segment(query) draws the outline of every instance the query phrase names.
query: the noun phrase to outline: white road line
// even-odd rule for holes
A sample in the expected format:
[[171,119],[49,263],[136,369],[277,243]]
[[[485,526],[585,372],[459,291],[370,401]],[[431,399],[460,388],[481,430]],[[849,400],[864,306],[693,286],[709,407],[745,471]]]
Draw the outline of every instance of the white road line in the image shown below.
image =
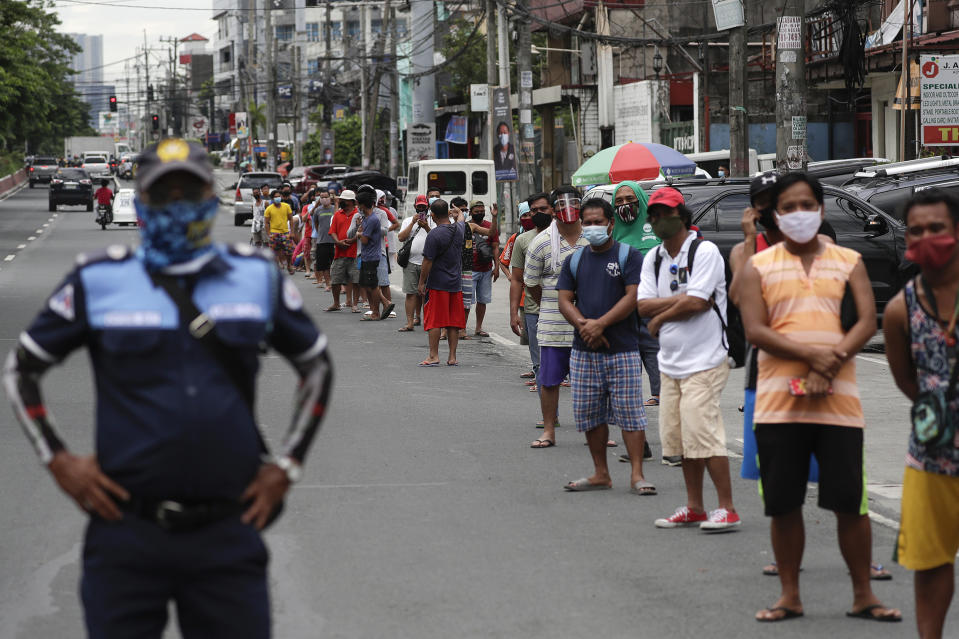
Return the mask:
[[35,233],[40,234],[42,234],[44,231],[44,229],[42,228],[35,230]]
[[17,249],[24,249],[27,245],[25,244],[21,244],[17,246]]
[[885,526],[894,530],[899,530],[899,522],[895,520],[891,519],[879,514],[870,511],[869,514],[870,519],[878,524]]
[[59,214],[55,213],[51,216],[54,218],[58,217],[58,215]]
[[506,346],[516,347],[521,345],[502,336],[495,332],[489,332],[490,339],[494,342],[498,344]]
[[45,228],[49,227],[49,222],[44,224],[43,223],[43,228]]
[[30,236],[26,239],[29,241],[32,241],[38,239],[34,236]]
[[865,361],[886,366],[888,367],[888,362],[885,360],[870,357],[862,355],[857,355],[856,358]]
[[5,261],[9,262],[13,260],[16,256],[15,254],[10,254],[5,257],[4,260]]

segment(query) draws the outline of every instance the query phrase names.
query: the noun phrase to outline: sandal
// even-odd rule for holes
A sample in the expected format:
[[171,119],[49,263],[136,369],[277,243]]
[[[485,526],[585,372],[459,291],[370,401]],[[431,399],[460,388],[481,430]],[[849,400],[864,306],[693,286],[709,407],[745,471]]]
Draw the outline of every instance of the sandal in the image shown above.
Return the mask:
[[660,405],[659,395],[653,395],[649,399],[645,401],[643,405],[647,407],[658,406]]
[[536,374],[532,371],[531,371],[521,374],[520,373],[520,378],[527,379],[534,379]]
[[805,614],[801,611],[794,610],[783,606],[766,608],[762,613],[777,613],[782,612],[782,616],[766,616],[760,617],[757,612],[756,620],[759,622],[777,622],[801,617]]
[[[851,611],[846,613],[847,617],[863,619],[882,622],[902,622],[902,614],[894,609],[888,608],[881,604],[873,604],[863,608],[858,611]],[[879,611],[875,615],[874,611]]]
[[397,330],[397,332],[412,332],[415,330],[411,327],[405,326]]
[[552,447],[556,446],[555,441],[547,439],[537,439],[531,443],[530,447],[536,449],[543,449]]
[[474,336],[483,337],[489,337],[489,333],[488,333],[484,331],[476,331],[478,332],[474,332]]
[[341,310],[342,306],[337,305],[333,305],[325,309],[325,312],[330,312],[337,311]]

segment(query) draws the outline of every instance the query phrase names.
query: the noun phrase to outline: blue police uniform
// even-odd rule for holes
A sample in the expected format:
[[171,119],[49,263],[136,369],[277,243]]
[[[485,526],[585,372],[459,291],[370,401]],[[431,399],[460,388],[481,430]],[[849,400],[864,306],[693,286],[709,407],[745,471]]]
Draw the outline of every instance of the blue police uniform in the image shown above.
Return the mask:
[[[111,247],[102,255],[81,259],[19,341],[23,348],[51,365],[81,346],[88,347],[96,382],[96,454],[103,473],[128,490],[134,501],[170,500],[185,503],[237,503],[263,463],[261,438],[246,398],[215,357],[181,325],[177,307],[163,289],[154,285],[140,258],[124,247]],[[172,531],[129,510],[116,524],[93,516],[86,531],[81,589],[90,637],[159,637],[165,626],[169,599],[177,603],[179,624],[185,637],[267,637],[271,631],[266,576],[267,552],[257,529],[240,521],[240,506],[230,515],[189,531]],[[268,344],[294,363],[312,360],[325,350],[326,340],[303,311],[303,303],[293,282],[279,274],[270,255],[247,246],[218,247],[197,260],[165,270],[191,291],[194,305],[214,320],[218,338],[239,353],[244,376],[254,388],[260,344]],[[296,419],[282,451],[301,461],[315,432],[317,419]],[[51,425],[25,426],[44,463],[64,446]]]

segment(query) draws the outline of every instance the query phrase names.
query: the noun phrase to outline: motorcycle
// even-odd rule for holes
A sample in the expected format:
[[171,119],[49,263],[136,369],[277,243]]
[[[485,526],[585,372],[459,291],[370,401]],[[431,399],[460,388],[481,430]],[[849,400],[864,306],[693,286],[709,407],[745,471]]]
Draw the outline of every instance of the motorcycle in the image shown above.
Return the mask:
[[96,223],[100,225],[102,230],[106,229],[107,225],[112,223],[113,219],[112,209],[110,206],[103,204],[98,204],[97,211]]

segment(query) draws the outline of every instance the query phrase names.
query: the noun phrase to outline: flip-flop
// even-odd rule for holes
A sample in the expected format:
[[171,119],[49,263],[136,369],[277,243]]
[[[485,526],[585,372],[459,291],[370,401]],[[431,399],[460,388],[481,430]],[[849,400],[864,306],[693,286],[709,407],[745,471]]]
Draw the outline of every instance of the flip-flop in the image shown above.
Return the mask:
[[407,327],[405,326],[397,330],[397,332],[412,332],[415,330],[411,327]]
[[[779,574],[777,563],[774,561],[768,565],[763,568],[763,575],[770,576],[778,576]],[[800,567],[799,571],[802,572],[804,568]]]
[[870,562],[870,579],[878,581],[883,581],[892,580],[893,577],[890,571],[884,568],[883,564],[876,562]]
[[423,367],[437,367],[439,366],[439,362],[428,362],[424,360],[424,361],[418,364],[418,366]]
[[460,341],[467,340],[471,340],[472,338],[468,335],[463,335],[465,336],[460,336],[459,339]]
[[395,307],[396,304],[390,303],[383,310],[380,314],[379,320],[383,320],[387,319]]
[[571,482],[570,482],[564,486],[564,489],[569,492],[580,492],[604,490],[608,490],[612,488],[612,484],[594,484],[589,482],[588,478],[582,478]]
[[370,316],[365,316],[360,318],[360,321],[380,321],[381,319],[382,318],[377,318]]
[[447,366],[459,366],[458,362],[447,362]]
[[479,332],[474,332],[474,336],[485,337],[489,337],[489,333],[488,333],[484,331],[477,331]]
[[527,379],[534,379],[536,374],[532,371],[531,371],[521,374],[520,373],[520,378]]
[[536,384],[533,384],[529,386],[529,392],[538,392],[539,389],[538,388]]
[[802,617],[805,615],[802,611],[798,611],[782,606],[772,607],[765,609],[769,612],[784,612],[783,616],[774,618],[765,618],[755,617],[758,622],[772,623]]
[[660,405],[660,401],[658,396],[653,396],[646,400],[643,405],[649,407],[658,406]]
[[[902,618],[901,614],[897,616],[892,614],[892,610],[881,604],[872,604],[858,611],[854,611],[846,612],[846,617],[863,619],[881,622],[901,622]],[[875,615],[871,613],[876,609],[881,609],[885,610],[887,614],[881,614]]]
[[617,447],[618,445],[618,443],[612,440],[608,440],[606,445],[608,446],[606,447]]
[[351,307],[351,312],[353,313],[357,313],[357,314],[361,312],[357,307]]
[[414,326],[418,326],[422,324],[421,323],[420,319],[415,319],[414,322]]
[[331,306],[327,308],[326,307],[325,312],[329,312],[338,311],[342,309],[342,306]]
[[534,449],[541,449],[550,448],[556,446],[555,441],[546,439],[546,440],[541,439],[537,439],[531,443],[530,447]]
[[656,487],[651,483],[645,480],[641,480],[634,483],[631,488],[631,492],[637,495],[646,496],[656,495],[657,493]]

